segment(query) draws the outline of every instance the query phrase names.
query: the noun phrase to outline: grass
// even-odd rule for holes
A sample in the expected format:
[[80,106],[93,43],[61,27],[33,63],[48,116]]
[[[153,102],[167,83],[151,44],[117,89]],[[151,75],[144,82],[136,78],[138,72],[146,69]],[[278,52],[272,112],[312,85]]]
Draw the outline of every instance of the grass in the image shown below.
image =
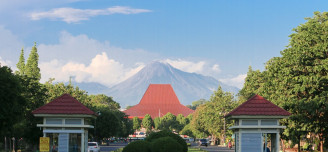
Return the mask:
[[188,152],[208,152],[204,150],[202,150],[199,148],[188,148]]

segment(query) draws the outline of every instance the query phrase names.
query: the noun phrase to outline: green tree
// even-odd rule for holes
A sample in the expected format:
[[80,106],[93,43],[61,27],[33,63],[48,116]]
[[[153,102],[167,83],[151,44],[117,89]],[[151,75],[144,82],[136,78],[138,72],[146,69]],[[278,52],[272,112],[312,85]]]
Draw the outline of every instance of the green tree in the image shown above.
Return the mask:
[[[47,98],[47,90],[44,84],[41,84],[38,79],[29,77],[25,75],[22,76],[20,76],[21,83],[24,91],[23,91],[22,95],[25,99],[26,100],[26,104],[25,108],[22,112],[24,115],[24,119],[16,125],[16,126],[21,129],[18,129],[23,131],[22,135],[26,141],[32,145],[37,145],[39,136],[42,136],[42,132],[40,132],[40,128],[39,128],[35,125],[42,123],[42,120],[39,118],[37,118],[32,115],[32,111],[44,105]],[[31,147],[35,149],[38,147]]]
[[136,130],[140,128],[141,127],[141,123],[139,118],[138,117],[134,117],[132,121],[133,121],[133,130]]
[[177,132],[179,132],[189,123],[187,118],[185,118],[182,114],[178,114],[178,117],[177,115],[176,119],[178,123],[176,129]]
[[[290,34],[290,42],[286,49],[281,52],[282,57],[276,57],[269,60],[266,64],[266,70],[256,76],[262,77],[261,82],[254,80],[253,82],[260,84],[253,92],[261,95],[267,99],[289,111],[293,114],[286,120],[282,121],[283,125],[287,125],[287,129],[285,129],[282,137],[289,139],[300,145],[301,138],[310,132],[314,133],[319,136],[320,144],[320,151],[323,151],[323,146],[325,143],[327,148],[328,128],[328,124],[326,123],[328,120],[328,101],[327,97],[328,87],[328,40],[327,42],[328,36],[328,13],[315,12],[313,18],[306,18],[307,22],[293,29],[294,33]],[[249,87],[253,85],[245,85],[244,88]]]
[[232,109],[236,107],[236,103],[233,96],[230,92],[224,92],[220,86],[219,86],[217,90],[212,94],[210,98],[210,102],[204,103],[206,104],[199,106],[194,114],[194,117],[192,121],[192,125],[195,126],[193,127],[201,132],[205,131],[205,132],[211,134],[212,136],[212,140],[214,141],[219,137],[224,138],[226,131],[225,133],[224,127],[225,129],[225,124],[224,115],[231,111]]
[[208,103],[208,101],[204,99],[202,99],[192,102],[192,105],[187,105],[187,107],[193,110],[197,110],[195,109],[200,105],[205,104],[207,101]]
[[40,67],[39,69],[38,64],[39,56],[37,52],[36,44],[35,42],[34,46],[33,46],[28,58],[27,61],[25,68],[25,73],[28,77],[33,78],[34,78],[39,81],[41,78]]
[[160,117],[156,117],[154,120],[154,125],[155,129],[160,129],[161,125],[161,118]]
[[161,125],[160,129],[167,129],[172,131],[176,130],[177,126],[178,126],[178,122],[176,120],[176,116],[169,112],[161,118]]
[[15,128],[13,128],[14,124],[21,121],[24,117],[23,113],[21,112],[25,110],[24,108],[26,104],[26,101],[21,94],[22,94],[23,90],[18,76],[14,75],[9,67],[5,66],[1,66],[1,63],[0,66],[0,106],[0,136],[3,140],[4,138],[2,137],[12,137]]
[[148,114],[146,114],[143,119],[142,121],[142,125],[145,129],[146,128],[148,134],[152,129],[152,128],[154,125],[153,126],[153,121],[150,115]]
[[26,74],[25,73],[25,62],[24,53],[24,49],[22,48],[19,59],[18,63],[16,65],[18,69],[17,74],[22,75]]

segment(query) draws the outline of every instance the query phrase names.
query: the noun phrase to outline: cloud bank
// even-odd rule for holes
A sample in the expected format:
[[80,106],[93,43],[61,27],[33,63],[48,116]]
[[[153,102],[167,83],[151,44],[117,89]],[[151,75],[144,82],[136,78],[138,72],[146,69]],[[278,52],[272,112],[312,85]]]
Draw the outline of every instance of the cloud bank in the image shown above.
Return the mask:
[[244,82],[247,75],[248,74],[241,74],[235,77],[229,78],[219,79],[220,81],[231,86],[234,86],[240,89],[243,87]]
[[49,11],[43,12],[35,12],[30,14],[30,18],[33,20],[38,20],[46,18],[53,20],[59,20],[63,21],[67,23],[77,23],[81,21],[88,20],[92,17],[94,17],[100,15],[124,14],[127,15],[131,14],[135,14],[151,12],[151,10],[143,9],[137,9],[128,7],[118,6],[113,6],[115,7],[110,7],[106,9],[86,9],[66,8],[56,8]]
[[109,58],[105,52],[100,53],[102,54],[97,54],[91,61],[89,64],[85,64],[77,62],[72,62],[62,63],[55,59],[49,62],[44,62],[40,64],[40,68],[42,73],[42,80],[40,81],[45,81],[50,78],[54,77],[56,81],[62,81],[67,82],[70,76],[74,77],[74,80],[78,82],[97,82],[105,85],[109,87],[123,81],[136,73],[141,70],[145,66],[142,64],[137,64],[132,67],[126,67],[121,63]]

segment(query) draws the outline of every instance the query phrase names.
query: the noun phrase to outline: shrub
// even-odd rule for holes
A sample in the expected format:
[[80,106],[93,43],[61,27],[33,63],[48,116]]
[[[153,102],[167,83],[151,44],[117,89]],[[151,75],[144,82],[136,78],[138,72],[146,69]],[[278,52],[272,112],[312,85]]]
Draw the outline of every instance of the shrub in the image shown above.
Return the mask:
[[175,134],[170,131],[166,130],[162,130],[164,131],[154,132],[152,132],[145,140],[149,142],[151,142],[155,140],[156,139],[158,139],[164,137],[170,137],[176,141],[182,146],[183,152],[187,152],[188,151],[188,147],[184,139],[179,136],[180,135]]
[[183,148],[182,145],[177,142],[177,141],[170,137],[161,137],[163,138],[159,138],[153,141],[151,147],[151,151],[154,152],[183,152]]
[[142,141],[135,141],[130,143],[126,146],[124,147],[122,152],[150,152],[150,143],[146,141],[140,140]]

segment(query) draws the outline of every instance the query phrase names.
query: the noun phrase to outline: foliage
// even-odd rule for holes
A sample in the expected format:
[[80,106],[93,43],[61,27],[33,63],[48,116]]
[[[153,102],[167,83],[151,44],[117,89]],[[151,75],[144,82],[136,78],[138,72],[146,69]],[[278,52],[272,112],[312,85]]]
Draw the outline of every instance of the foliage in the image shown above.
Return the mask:
[[0,136],[1,138],[6,136],[13,135],[11,134],[13,131],[13,127],[15,123],[20,121],[23,117],[24,116],[22,112],[22,111],[26,110],[24,108],[26,104],[26,101],[21,94],[22,94],[23,90],[22,86],[21,86],[19,77],[13,74],[11,69],[9,67],[3,66],[3,68],[0,64],[0,106]]
[[168,136],[166,137],[162,137],[157,139],[152,142],[151,151],[154,152],[184,152],[183,149],[182,145],[180,145],[177,141],[172,138]]
[[133,123],[133,130],[137,130],[140,129],[141,125],[141,122],[139,118],[137,117],[135,117],[132,119]]
[[207,103],[205,102],[209,102],[205,99],[202,99],[192,102],[192,105],[186,105],[187,107],[193,110],[196,110],[197,107],[201,105]]
[[163,131],[156,132],[152,132],[149,136],[145,138],[146,141],[151,142],[155,140],[156,139],[164,137],[170,137],[177,141],[178,143],[182,145],[183,149],[183,152],[187,152],[188,150],[187,144],[186,144],[185,140],[178,135],[171,132],[172,131],[165,130],[161,130]]
[[159,129],[161,126],[161,118],[160,117],[156,117],[154,120],[154,123],[155,129]]
[[[290,139],[295,143],[299,144],[301,138],[309,132],[312,132],[318,135],[322,145],[323,143],[327,143],[328,134],[328,124],[326,123],[328,120],[328,86],[328,34],[328,13],[315,12],[313,18],[306,18],[307,22],[293,29],[294,33],[290,34],[290,41],[288,47],[281,52],[282,57],[276,57],[269,60],[266,65],[266,70],[262,72],[258,72],[248,75],[246,79],[250,79],[250,83],[245,83],[243,90],[248,90],[240,93],[242,96],[246,96],[251,93],[257,93],[276,104],[282,107],[292,113],[288,120],[282,121],[283,125],[287,125],[287,126],[282,137],[286,139]],[[249,90],[245,88],[254,88],[254,90]],[[320,147],[322,152],[324,147]]]
[[130,143],[126,146],[124,147],[122,152],[150,152],[150,143],[146,141],[141,140],[139,141],[135,141]]
[[28,57],[27,62],[25,67],[25,71],[24,71],[27,76],[31,78],[34,78],[39,81],[41,78],[40,67],[39,69],[38,64],[39,56],[37,52],[36,44],[36,42],[32,48],[31,53],[29,55],[29,59]]
[[143,119],[142,121],[142,125],[145,129],[146,127],[147,132],[150,132],[151,131],[153,126],[154,126],[153,123],[153,121],[150,115],[148,114],[146,114]]
[[16,66],[18,69],[17,74],[20,75],[24,75],[25,73],[25,62],[24,53],[24,49],[22,48],[19,59],[19,61],[16,65]]
[[236,103],[233,96],[230,92],[224,92],[220,86],[219,86],[217,90],[212,94],[210,98],[210,102],[208,102],[203,105],[199,106],[194,114],[194,117],[191,123],[193,129],[197,130],[201,132],[207,133],[212,135],[213,140],[218,137],[223,137],[225,132],[224,131],[224,123],[225,125],[224,115],[226,114],[236,107]]
[[176,120],[176,116],[169,112],[161,118],[161,124],[160,129],[168,129],[173,131],[173,130],[177,129],[178,125],[178,122]]

